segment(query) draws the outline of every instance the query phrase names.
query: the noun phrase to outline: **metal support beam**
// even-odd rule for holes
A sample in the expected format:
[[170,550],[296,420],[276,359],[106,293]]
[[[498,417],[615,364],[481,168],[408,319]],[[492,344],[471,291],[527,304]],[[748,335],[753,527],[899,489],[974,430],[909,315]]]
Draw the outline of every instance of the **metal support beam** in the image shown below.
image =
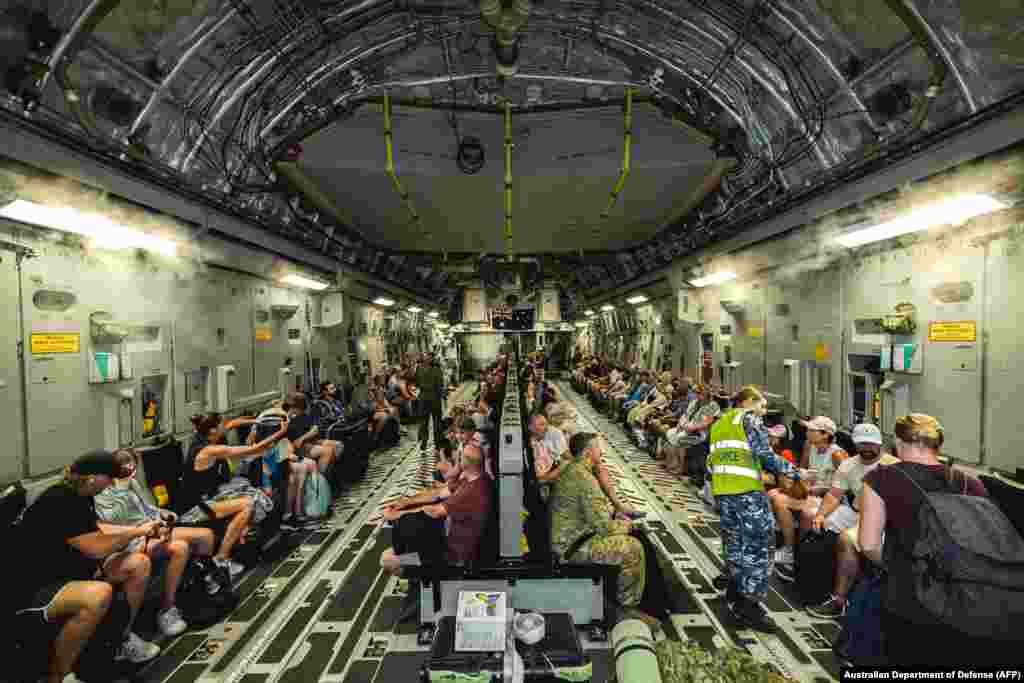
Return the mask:
[[159,101],[165,96],[172,84],[191,60],[207,42],[213,36],[229,21],[236,16],[237,11],[233,8],[220,18],[210,17],[199,28],[200,34],[195,41],[182,55],[172,70],[162,81],[159,86],[151,95],[148,101],[131,126],[130,135],[134,135],[142,126],[152,113]]
[[875,122],[856,92],[831,59],[813,38],[792,21],[775,5],[771,3],[772,10],[777,18],[782,22],[810,48],[819,58],[840,87],[851,100],[856,108],[862,112],[864,120],[872,130],[878,130],[879,126]]
[[938,34],[918,9],[912,0],[888,0],[889,7],[904,21],[933,61],[939,61],[952,76],[971,114],[977,113],[978,108],[970,88],[953,57]]
[[624,110],[624,153],[623,163],[620,175],[610,194],[607,206],[600,216],[603,221],[608,219],[629,174],[631,169],[632,115],[633,91],[630,87],[626,92],[626,100]]
[[71,27],[62,37],[47,61],[48,70],[40,82],[40,92],[44,94],[47,86],[56,71],[65,67],[67,61],[72,58],[81,38],[93,31],[120,2],[120,0],[91,0],[74,21]]

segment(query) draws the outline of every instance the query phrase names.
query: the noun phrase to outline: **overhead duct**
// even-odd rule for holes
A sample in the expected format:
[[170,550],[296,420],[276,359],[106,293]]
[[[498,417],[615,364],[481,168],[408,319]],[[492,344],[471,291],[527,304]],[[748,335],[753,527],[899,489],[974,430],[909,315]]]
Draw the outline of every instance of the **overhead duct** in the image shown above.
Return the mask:
[[413,223],[422,230],[422,223],[421,218],[415,209],[407,191],[402,184],[396,173],[393,156],[391,105],[390,96],[385,93],[384,101],[385,136],[386,148],[386,170],[396,190],[409,212]]
[[512,76],[518,71],[518,33],[528,20],[532,7],[531,0],[513,0],[508,7],[503,7],[501,0],[480,0],[480,10],[483,21],[494,31],[493,46],[496,58],[498,74],[505,77]]
[[612,209],[616,203],[619,195],[630,172],[631,164],[631,140],[632,104],[633,88],[626,88],[626,95],[624,121],[624,157],[623,164],[619,178],[610,194],[608,203],[604,211],[601,216],[602,219],[607,219],[610,215]]

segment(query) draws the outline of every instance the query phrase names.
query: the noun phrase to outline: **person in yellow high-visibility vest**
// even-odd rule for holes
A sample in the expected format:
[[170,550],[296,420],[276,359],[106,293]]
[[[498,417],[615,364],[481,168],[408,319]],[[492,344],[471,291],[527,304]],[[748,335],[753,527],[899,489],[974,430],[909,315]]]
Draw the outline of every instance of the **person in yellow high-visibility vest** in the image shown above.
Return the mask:
[[712,477],[712,493],[721,510],[721,531],[725,564],[726,600],[735,619],[745,626],[764,632],[773,632],[775,627],[762,606],[773,570],[775,520],[762,480],[763,467],[798,481],[799,474],[795,467],[772,450],[762,419],[768,403],[757,388],[747,385],[734,398],[734,407],[713,424],[710,434],[710,453],[706,466]]

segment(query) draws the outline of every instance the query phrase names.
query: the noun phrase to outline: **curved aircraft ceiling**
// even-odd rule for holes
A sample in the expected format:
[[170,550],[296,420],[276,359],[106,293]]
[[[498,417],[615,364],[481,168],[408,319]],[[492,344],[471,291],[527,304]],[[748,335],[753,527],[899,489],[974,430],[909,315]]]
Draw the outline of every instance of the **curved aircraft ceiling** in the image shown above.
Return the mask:
[[[495,0],[155,0],[145,3],[110,0],[24,0],[5,11],[0,64],[7,74],[3,105],[130,163],[136,173],[151,173],[213,197],[263,226],[362,270],[419,292],[450,296],[466,266],[485,255],[536,256],[570,288],[603,279],[580,262],[600,265],[606,283],[626,281],[732,233],[858,165],[883,162],[889,154],[1004,101],[1024,85],[1024,0],[965,2],[934,0],[520,0],[502,5]],[[385,171],[384,96],[392,110],[395,180]],[[471,137],[483,146],[483,167],[477,172],[456,162]],[[506,115],[510,118],[512,211],[505,217]],[[622,172],[626,124],[631,123],[630,170],[615,201],[609,200]]]

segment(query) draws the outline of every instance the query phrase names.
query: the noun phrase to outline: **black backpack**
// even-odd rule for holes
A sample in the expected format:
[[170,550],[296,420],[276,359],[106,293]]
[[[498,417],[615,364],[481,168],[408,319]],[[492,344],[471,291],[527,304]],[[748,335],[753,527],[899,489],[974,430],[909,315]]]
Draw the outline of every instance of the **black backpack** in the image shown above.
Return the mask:
[[962,490],[926,491],[901,467],[893,467],[922,493],[924,501],[918,510],[915,524],[900,533],[901,544],[885,543],[885,558],[889,576],[885,609],[912,622],[938,623],[968,635],[1003,641],[1019,640],[1024,628],[1024,539],[994,502],[986,497],[967,495],[967,479],[961,474]]

